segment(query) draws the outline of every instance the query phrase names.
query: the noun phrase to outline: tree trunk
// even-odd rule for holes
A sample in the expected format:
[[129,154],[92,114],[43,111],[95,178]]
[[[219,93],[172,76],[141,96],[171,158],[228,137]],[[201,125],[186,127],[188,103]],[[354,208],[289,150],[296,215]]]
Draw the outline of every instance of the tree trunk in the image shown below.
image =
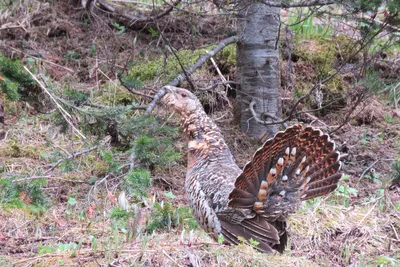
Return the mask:
[[259,138],[267,132],[269,136],[273,136],[279,129],[279,125],[265,126],[256,122],[249,108],[250,101],[257,101],[254,109],[259,119],[271,120],[262,115],[268,113],[281,118],[280,83],[280,69],[279,54],[276,46],[278,37],[280,8],[272,7],[249,0],[239,2],[239,7],[238,30],[238,34],[241,38],[237,45],[237,71],[238,81],[241,86],[241,119],[240,123],[241,129],[250,136]]

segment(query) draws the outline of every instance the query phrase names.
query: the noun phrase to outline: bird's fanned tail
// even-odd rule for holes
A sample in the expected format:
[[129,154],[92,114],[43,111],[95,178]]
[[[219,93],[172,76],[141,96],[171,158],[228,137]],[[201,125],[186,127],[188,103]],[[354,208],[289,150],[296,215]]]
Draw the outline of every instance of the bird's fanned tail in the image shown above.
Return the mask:
[[270,252],[272,248],[282,252],[285,246],[287,238],[285,221],[289,214],[296,211],[301,201],[327,194],[336,189],[338,182],[342,175],[338,172],[341,166],[339,152],[336,151],[334,142],[330,140],[329,136],[314,128],[295,125],[282,132],[277,133],[275,137],[267,141],[254,155],[251,161],[247,163],[242,172],[235,181],[235,187],[229,196],[229,207],[234,210],[252,210],[254,215],[237,223],[221,220],[222,234],[229,235],[228,242],[237,243],[237,238],[241,235],[244,239],[252,237],[260,243],[258,249],[265,252]]

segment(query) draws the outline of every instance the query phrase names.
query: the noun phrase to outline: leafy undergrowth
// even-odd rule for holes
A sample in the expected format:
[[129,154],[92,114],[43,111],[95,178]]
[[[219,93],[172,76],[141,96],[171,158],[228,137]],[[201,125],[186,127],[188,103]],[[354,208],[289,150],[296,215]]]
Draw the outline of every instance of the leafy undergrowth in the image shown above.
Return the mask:
[[[84,144],[71,134],[60,134],[48,116],[24,116],[7,118],[6,135],[0,146],[1,173],[0,186],[0,266],[69,266],[73,265],[90,266],[106,265],[115,266],[262,266],[266,265],[281,266],[373,266],[380,265],[395,266],[399,263],[400,203],[399,187],[389,191],[387,180],[390,169],[379,168],[377,163],[375,172],[367,174],[358,182],[361,171],[370,164],[366,158],[360,158],[367,144],[370,150],[381,147],[389,136],[398,141],[399,135],[384,136],[378,132],[398,132],[397,124],[387,123],[384,130],[380,127],[352,126],[335,138],[353,147],[348,157],[359,163],[355,166],[348,161],[344,170],[352,174],[344,180],[338,190],[329,196],[304,203],[299,212],[289,220],[290,239],[287,251],[282,255],[264,255],[243,244],[237,247],[224,246],[210,239],[198,226],[190,212],[183,191],[185,161],[173,159],[180,164],[171,163],[162,168],[153,168],[152,172],[135,168],[128,170],[130,152],[119,151],[107,145],[107,137],[92,150],[72,158],[70,153],[85,150]],[[257,148],[249,142],[243,142],[243,136],[234,135],[236,129],[222,128],[240,164]],[[398,144],[390,142],[384,151],[375,150],[377,157],[397,153]],[[350,131],[371,133],[355,137]]]

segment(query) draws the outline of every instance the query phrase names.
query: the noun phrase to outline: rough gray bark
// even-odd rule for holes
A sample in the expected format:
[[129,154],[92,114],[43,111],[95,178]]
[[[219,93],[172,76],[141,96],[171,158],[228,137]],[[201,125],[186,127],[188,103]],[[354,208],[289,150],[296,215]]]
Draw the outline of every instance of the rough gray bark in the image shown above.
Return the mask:
[[271,136],[275,134],[279,129],[279,125],[264,126],[255,120],[249,108],[249,104],[253,101],[256,101],[254,108],[259,118],[271,119],[263,117],[263,113],[268,113],[277,117],[281,117],[280,94],[280,69],[279,54],[276,46],[279,28],[279,16],[280,8],[270,6],[250,0],[240,2],[239,6],[238,31],[241,38],[237,45],[237,73],[242,92],[241,97],[241,129],[251,136],[259,138],[267,132]]

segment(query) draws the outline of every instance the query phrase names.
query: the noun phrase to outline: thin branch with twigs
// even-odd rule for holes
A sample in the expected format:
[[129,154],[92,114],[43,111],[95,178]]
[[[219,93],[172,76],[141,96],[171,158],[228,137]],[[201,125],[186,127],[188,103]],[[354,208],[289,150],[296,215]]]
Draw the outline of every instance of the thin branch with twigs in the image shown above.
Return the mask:
[[45,172],[45,174],[49,173],[50,172],[56,168],[59,164],[66,160],[71,159],[94,150],[98,148],[98,146],[95,146],[75,153],[74,154],[63,159],[58,160],[52,167]]
[[182,70],[182,72],[185,76],[185,77],[188,82],[190,86],[193,91],[196,90],[196,87],[193,82],[182,63],[179,57],[175,51],[175,50],[174,46],[173,48],[170,42],[159,29],[159,25],[157,23],[157,27],[163,40],[166,42],[171,51],[174,55],[178,62]]
[[[202,55],[193,65],[186,69],[186,74],[189,75],[191,74],[205,63],[205,62],[216,54],[228,45],[234,43],[235,43],[239,40],[239,36],[232,36],[221,41],[215,48],[208,52]],[[165,94],[165,90],[161,88],[154,96],[154,98],[150,103],[145,113],[145,115],[149,115],[155,107],[157,104]],[[184,73],[180,73],[176,78],[167,84],[167,85],[174,86],[178,86],[185,78],[186,77]]]
[[43,84],[43,83],[39,81],[35,75],[25,66],[24,67],[24,68],[32,77],[39,85],[50,98],[56,105],[62,115],[67,122],[80,137],[84,140],[86,140],[86,138],[74,125],[71,120],[73,118],[72,117],[58,102],[53,96],[46,88]]

